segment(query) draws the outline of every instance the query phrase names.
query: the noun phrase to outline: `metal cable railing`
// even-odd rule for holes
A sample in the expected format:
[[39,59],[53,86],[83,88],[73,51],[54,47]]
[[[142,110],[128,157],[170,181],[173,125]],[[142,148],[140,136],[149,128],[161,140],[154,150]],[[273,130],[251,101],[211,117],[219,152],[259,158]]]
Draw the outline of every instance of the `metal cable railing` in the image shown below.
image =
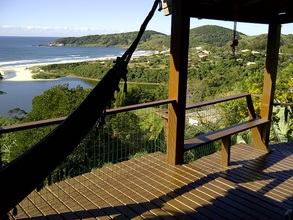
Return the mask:
[[[165,137],[161,117],[157,113],[160,109],[165,108],[167,104],[173,102],[169,99],[111,109],[106,110],[105,123],[97,129],[98,124],[96,124],[78,146],[46,180],[45,184],[76,176],[107,165],[121,162],[140,155],[156,151],[165,152],[166,148]],[[61,123],[66,117],[42,120],[38,121],[9,126],[0,127],[0,135],[4,136],[13,133],[28,132],[32,129],[37,129],[34,131],[39,131],[48,126],[53,126],[47,132],[54,129],[55,125]],[[66,141],[63,142],[66,146]]]

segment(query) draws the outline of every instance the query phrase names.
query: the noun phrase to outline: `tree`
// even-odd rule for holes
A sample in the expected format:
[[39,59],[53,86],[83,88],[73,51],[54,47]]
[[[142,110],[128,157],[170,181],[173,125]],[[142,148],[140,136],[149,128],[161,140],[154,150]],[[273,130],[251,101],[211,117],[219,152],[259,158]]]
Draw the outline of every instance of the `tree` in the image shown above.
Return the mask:
[[[88,94],[90,90],[88,89],[84,89],[79,86],[75,88],[70,89],[67,83],[63,85],[54,86],[50,89],[46,91],[41,95],[34,98],[32,102],[32,111],[28,113],[26,118],[22,121],[26,122],[30,122],[40,120],[60,117],[67,116],[74,111],[77,106],[81,103]],[[12,147],[11,152],[11,160],[14,159],[34,145],[52,131],[56,126],[49,126],[36,129],[31,129],[19,132],[16,133],[15,141],[16,145]]]
[[155,97],[155,93],[151,92],[150,90],[144,89],[142,87],[135,85],[131,85],[125,92],[124,88],[120,88],[120,90],[119,92],[115,92],[115,97],[114,104],[113,102],[114,107],[118,107],[131,105],[148,102],[156,100]]
[[289,65],[280,71],[279,71],[276,84],[276,101],[283,102],[287,102],[292,103],[293,101],[293,65],[291,62]]
[[[10,162],[11,161],[10,159],[11,149],[16,146],[15,139],[15,132],[11,133],[9,133],[0,135],[0,167]],[[0,117],[0,126],[5,126],[19,123],[22,121],[17,118],[5,118],[1,116]]]

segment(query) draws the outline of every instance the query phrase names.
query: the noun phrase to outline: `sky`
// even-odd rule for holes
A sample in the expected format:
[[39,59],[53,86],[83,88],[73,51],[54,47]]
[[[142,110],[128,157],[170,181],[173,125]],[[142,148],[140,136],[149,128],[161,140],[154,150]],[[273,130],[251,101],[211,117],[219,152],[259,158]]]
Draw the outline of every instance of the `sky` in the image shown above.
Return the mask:
[[[51,36],[58,37],[81,36],[96,34],[100,35],[105,34],[118,33],[134,31],[138,31],[142,23],[152,7],[154,0],[61,0],[0,0],[0,36]],[[147,29],[157,31],[169,35],[171,31],[171,16],[164,16],[163,12],[157,10],[153,18],[148,24]],[[237,31],[241,32],[247,35],[257,35],[269,32],[267,25],[241,23],[237,22]],[[205,25],[216,25],[232,29],[234,26],[233,22],[223,22],[212,20],[191,18],[190,28],[193,28]],[[287,24],[282,26],[282,34],[293,34],[293,24]]]

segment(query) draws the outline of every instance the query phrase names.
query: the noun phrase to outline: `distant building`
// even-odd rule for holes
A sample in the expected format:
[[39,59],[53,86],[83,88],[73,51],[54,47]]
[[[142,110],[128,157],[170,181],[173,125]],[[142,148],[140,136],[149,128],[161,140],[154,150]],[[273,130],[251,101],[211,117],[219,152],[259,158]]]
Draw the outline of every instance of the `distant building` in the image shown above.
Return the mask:
[[199,121],[195,119],[189,118],[188,119],[188,124],[192,126],[198,126],[199,125]]
[[201,51],[197,53],[199,54],[198,55],[200,59],[205,60],[208,58],[208,53],[205,53],[208,51],[203,52],[205,51]]
[[213,108],[210,108],[210,109],[188,113],[187,112],[186,116],[188,120],[188,124],[192,126],[198,126],[202,124],[203,123],[209,123],[207,122],[214,123],[218,123],[221,119],[220,113],[217,109]]
[[248,49],[247,49],[241,50],[242,53],[247,53],[252,51]]

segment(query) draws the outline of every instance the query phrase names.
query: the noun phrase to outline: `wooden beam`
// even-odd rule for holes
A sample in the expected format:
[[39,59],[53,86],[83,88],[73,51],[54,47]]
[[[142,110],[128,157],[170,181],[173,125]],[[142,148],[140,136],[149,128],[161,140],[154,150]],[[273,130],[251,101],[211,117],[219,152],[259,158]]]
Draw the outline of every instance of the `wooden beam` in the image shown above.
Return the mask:
[[[268,24],[274,22],[282,24],[283,23],[293,23],[293,18],[292,16],[293,12],[293,0],[281,0],[277,1],[257,0],[243,1],[237,0],[237,21],[240,22],[253,23]],[[211,1],[203,0],[190,0],[189,11],[186,13],[189,13],[190,17],[206,19],[218,20],[227,21],[235,21],[235,1],[229,0],[215,0]]]
[[[277,72],[278,58],[280,42],[281,26],[279,23],[270,23],[269,28],[267,46],[267,50],[265,67],[264,78],[263,91],[261,107],[261,117],[265,119],[271,120],[274,98],[275,88],[276,84]],[[263,127],[261,135],[263,140],[266,145],[269,143],[270,123],[267,123],[267,125]]]
[[168,145],[167,152],[168,161],[173,165],[183,163],[183,155],[185,118],[186,95],[188,60],[189,34],[190,24],[190,18],[187,13],[185,13],[188,7],[188,1],[173,1],[172,6],[171,32],[170,61],[169,88],[169,99],[175,99],[176,101],[168,106],[168,139],[167,141]]

